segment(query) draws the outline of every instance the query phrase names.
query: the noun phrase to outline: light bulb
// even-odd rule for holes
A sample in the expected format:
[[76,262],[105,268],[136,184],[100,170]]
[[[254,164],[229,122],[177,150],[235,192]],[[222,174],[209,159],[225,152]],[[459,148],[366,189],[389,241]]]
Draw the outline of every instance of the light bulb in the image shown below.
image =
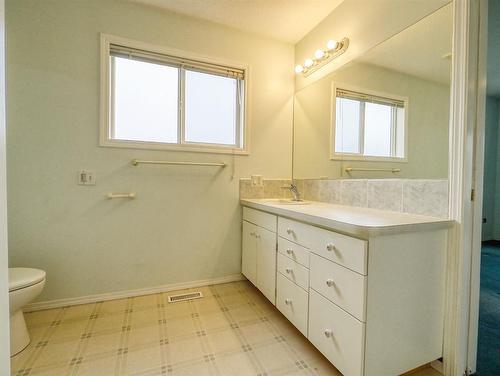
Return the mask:
[[323,50],[319,49],[315,52],[315,58],[317,59],[321,59],[325,56],[325,52]]
[[304,63],[304,66],[307,68],[311,67],[314,63],[312,59],[306,59]]
[[327,42],[327,46],[328,50],[333,50],[337,48],[338,46],[338,42],[334,40],[330,40]]
[[295,68],[295,73],[299,74],[303,72],[304,71],[304,67],[301,65],[296,65]]

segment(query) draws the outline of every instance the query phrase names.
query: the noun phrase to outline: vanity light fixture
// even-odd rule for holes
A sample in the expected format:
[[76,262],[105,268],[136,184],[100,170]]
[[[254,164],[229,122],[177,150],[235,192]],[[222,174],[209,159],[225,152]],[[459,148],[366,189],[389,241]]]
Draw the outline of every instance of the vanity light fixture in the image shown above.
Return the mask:
[[328,50],[335,50],[338,46],[338,42],[334,40],[330,40],[327,42],[327,46]]
[[317,49],[314,55],[314,59],[309,58],[305,60],[302,65],[296,65],[295,72],[298,74],[302,73],[306,77],[332,60],[337,57],[344,53],[347,49],[349,44],[349,38],[343,38],[342,41],[338,42],[334,40],[330,40],[327,42],[326,49]]
[[315,59],[319,60],[323,58],[326,54],[327,53],[323,50],[319,49],[315,52]]
[[306,59],[304,63],[304,67],[307,68],[309,68],[314,65],[314,61],[311,59]]
[[295,68],[295,72],[298,74],[303,72],[304,68],[302,65],[296,65]]

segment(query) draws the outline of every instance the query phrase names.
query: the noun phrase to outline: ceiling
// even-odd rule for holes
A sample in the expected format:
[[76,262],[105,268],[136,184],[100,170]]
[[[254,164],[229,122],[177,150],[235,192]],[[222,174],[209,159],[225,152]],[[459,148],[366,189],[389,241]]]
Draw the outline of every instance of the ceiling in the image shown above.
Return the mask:
[[449,84],[451,72],[452,30],[452,5],[448,4],[396,35],[375,47],[358,60],[371,64],[443,84]]
[[215,22],[244,31],[258,34],[267,37],[294,44],[300,40],[339,5],[344,0],[181,0],[131,0],[182,14]]

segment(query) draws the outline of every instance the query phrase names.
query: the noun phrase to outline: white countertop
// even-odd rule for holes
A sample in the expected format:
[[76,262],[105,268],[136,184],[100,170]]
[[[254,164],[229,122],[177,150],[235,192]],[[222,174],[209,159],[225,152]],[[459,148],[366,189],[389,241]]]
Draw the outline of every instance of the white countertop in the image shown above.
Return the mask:
[[454,221],[447,219],[404,213],[341,205],[310,201],[309,204],[301,205],[281,203],[279,199],[240,199],[242,205],[322,227],[365,239],[376,236],[405,232],[429,231],[453,227]]

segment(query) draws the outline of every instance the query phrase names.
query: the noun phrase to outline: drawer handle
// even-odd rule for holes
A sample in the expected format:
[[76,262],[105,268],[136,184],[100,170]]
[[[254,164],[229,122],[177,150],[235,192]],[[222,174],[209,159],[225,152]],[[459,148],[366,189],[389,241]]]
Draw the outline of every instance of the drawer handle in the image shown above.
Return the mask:
[[287,228],[286,232],[289,234],[295,233],[294,232],[291,228]]
[[285,271],[286,269],[286,273],[290,274],[291,272],[292,274],[293,270],[292,268],[286,268]]
[[330,329],[325,329],[324,331],[324,335],[328,338],[329,338],[333,335],[333,331]]
[[287,248],[286,253],[290,255],[293,254],[293,250],[292,249],[288,249]]
[[331,287],[335,285],[335,281],[332,279],[327,279],[326,281],[326,285],[329,287]]
[[332,251],[336,250],[335,245],[331,243],[327,244],[327,247],[326,247],[328,251]]
[[285,299],[285,304],[287,305],[291,305],[292,304],[292,300],[290,299]]
[[256,236],[256,233],[255,232],[251,232],[250,235],[252,236]]

